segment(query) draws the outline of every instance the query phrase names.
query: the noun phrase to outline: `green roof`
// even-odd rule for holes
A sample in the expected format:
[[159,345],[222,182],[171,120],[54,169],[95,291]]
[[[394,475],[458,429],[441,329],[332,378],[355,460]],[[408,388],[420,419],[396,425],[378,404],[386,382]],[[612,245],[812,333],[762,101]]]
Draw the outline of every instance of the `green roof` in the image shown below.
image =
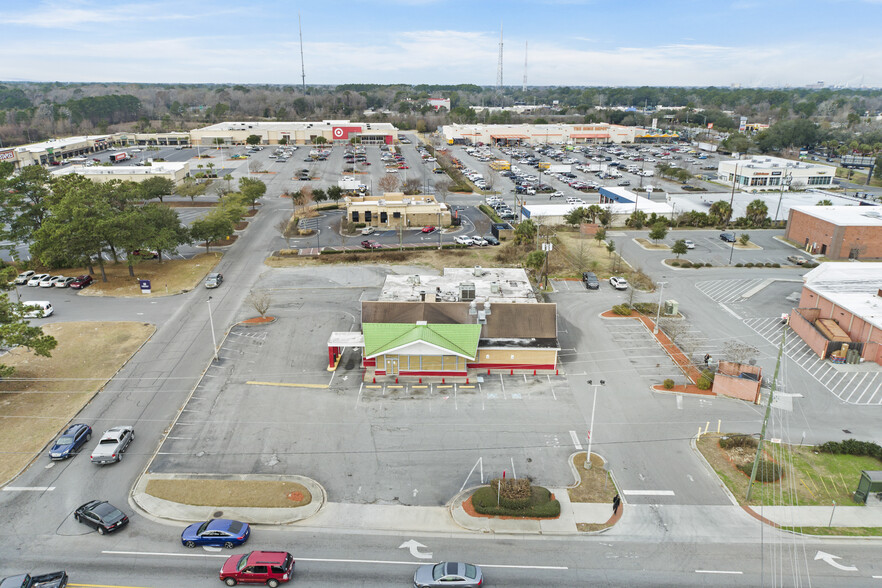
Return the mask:
[[363,323],[365,357],[369,358],[411,344],[421,342],[439,347],[453,354],[473,359],[475,358],[482,325],[476,324],[434,324],[422,325],[402,323]]

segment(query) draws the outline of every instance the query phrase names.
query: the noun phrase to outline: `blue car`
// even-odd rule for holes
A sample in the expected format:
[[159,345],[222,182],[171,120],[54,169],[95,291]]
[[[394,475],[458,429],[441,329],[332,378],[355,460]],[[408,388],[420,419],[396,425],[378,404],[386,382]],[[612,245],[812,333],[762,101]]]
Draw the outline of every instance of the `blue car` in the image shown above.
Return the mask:
[[49,455],[52,460],[61,460],[69,458],[79,450],[85,443],[91,439],[92,431],[91,427],[85,424],[72,424],[58,439],[49,451]]
[[183,531],[181,538],[182,544],[187,547],[194,548],[198,545],[222,547],[230,549],[245,543],[250,535],[250,528],[247,523],[226,519],[214,519],[206,522],[192,524]]

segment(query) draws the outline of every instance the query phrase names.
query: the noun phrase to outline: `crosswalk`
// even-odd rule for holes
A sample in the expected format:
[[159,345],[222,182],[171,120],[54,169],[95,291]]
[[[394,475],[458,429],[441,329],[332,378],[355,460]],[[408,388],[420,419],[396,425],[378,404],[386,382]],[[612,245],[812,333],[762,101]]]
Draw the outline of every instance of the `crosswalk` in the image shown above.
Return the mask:
[[[787,327],[787,341],[784,352],[791,361],[804,370],[825,389],[847,404],[862,405],[882,405],[882,370],[869,369],[858,371],[851,371],[851,366],[837,366],[821,358],[791,329]],[[781,318],[756,318],[744,320],[745,324],[769,342],[775,344],[780,343],[781,329]]]
[[767,280],[762,278],[756,278],[754,279],[716,280],[710,281],[698,282],[694,285],[698,290],[716,302],[726,304],[740,301],[752,290],[758,287]]

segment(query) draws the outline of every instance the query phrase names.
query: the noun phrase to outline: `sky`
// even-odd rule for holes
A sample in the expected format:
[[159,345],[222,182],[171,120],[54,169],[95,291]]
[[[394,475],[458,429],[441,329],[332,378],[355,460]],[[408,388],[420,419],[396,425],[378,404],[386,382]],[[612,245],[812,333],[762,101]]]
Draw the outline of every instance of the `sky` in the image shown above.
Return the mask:
[[0,30],[7,56],[0,66],[0,81],[293,84],[302,82],[298,14],[302,23],[306,84],[379,83],[496,85],[500,35],[503,31],[503,85],[522,86],[526,69],[528,86],[725,86],[766,87],[803,86],[822,81],[828,86],[882,87],[882,0],[211,0],[3,0]]

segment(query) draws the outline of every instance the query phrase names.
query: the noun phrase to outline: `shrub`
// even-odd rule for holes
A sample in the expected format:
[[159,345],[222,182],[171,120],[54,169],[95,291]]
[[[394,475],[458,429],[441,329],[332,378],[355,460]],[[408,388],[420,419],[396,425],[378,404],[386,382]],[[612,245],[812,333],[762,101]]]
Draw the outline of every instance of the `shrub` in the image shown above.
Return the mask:
[[658,308],[656,303],[648,302],[639,302],[633,304],[632,307],[633,309],[642,314],[651,315],[655,315]]
[[713,382],[714,376],[712,372],[708,370],[704,370],[696,383],[697,387],[702,390],[707,390],[711,388]]
[[739,268],[744,266],[743,265],[743,264],[739,262],[739,263],[734,264],[736,265],[734,266]]
[[681,262],[680,265],[683,268],[687,268],[692,267],[692,266],[691,262],[685,260]]
[[676,260],[674,260],[669,264],[675,267],[676,267],[680,266],[680,262]]
[[[782,469],[778,464],[761,458],[757,469],[756,480],[760,482],[774,482],[780,479],[782,473]],[[739,465],[738,468],[747,475],[751,475],[754,462],[750,462]]]
[[478,489],[472,496],[472,504],[477,512],[481,514],[503,516],[514,516],[552,518],[560,515],[560,503],[556,499],[552,499],[550,491],[545,488],[537,486],[531,486],[531,495],[527,506],[519,508],[509,508],[503,505],[503,498],[499,495],[499,503],[497,507],[497,494],[495,488],[491,486],[485,486]]
[[622,304],[613,306],[612,310],[615,313],[622,316],[631,316],[631,310],[630,306],[626,303]]
[[775,268],[779,268],[782,266],[778,263],[773,263],[771,267]]
[[529,480],[525,478],[517,479],[507,479],[503,480],[498,478],[491,481],[490,486],[494,493],[498,492],[499,506],[517,510],[523,509],[529,506],[532,499],[532,488]]
[[664,388],[668,390],[674,389],[673,388],[675,384],[673,379],[665,379],[663,383]]
[[825,453],[854,455],[861,456],[871,456],[882,461],[882,447],[873,442],[869,442],[852,439],[848,439],[841,442],[830,441],[815,447],[817,451]]
[[766,262],[764,266],[770,268],[774,266],[773,265],[771,262]]
[[720,438],[719,442],[720,448],[727,449],[738,447],[756,449],[758,446],[758,442],[755,437],[748,435],[737,434]]
[[705,267],[712,267],[712,263],[710,262],[705,262]]
[[754,264],[752,262],[748,262],[744,264],[744,267],[750,268],[754,267]]

